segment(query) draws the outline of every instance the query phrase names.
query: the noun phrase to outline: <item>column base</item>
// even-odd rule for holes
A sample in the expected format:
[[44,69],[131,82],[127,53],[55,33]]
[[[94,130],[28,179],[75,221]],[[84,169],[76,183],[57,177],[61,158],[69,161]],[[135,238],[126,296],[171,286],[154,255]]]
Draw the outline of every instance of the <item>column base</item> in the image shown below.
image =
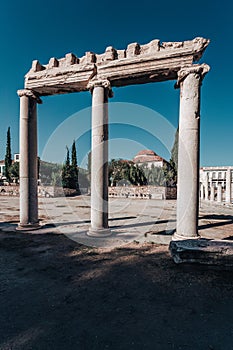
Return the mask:
[[172,241],[176,241],[185,240],[200,239],[200,235],[198,234],[195,236],[186,236],[180,235],[176,233],[174,233],[172,237]]
[[107,237],[111,235],[111,230],[108,228],[98,229],[94,229],[90,228],[88,232],[87,230],[87,235],[91,237],[97,237],[102,238]]
[[38,224],[40,223],[30,224],[20,224],[20,222],[16,228],[17,231],[26,231],[37,230],[41,228],[42,227]]

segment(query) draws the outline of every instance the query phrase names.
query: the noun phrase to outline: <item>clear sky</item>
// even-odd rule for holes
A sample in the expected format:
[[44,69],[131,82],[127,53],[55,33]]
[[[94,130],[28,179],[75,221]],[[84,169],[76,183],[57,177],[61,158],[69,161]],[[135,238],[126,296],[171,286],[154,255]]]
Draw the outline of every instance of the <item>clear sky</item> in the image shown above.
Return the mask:
[[[202,88],[201,111],[201,166],[233,165],[233,114],[232,110],[233,92],[232,82],[233,78],[232,62],[233,52],[233,2],[227,1],[199,0],[192,2],[186,0],[148,1],[76,1],[42,0],[38,2],[26,0],[1,2],[0,9],[1,56],[0,105],[1,126],[0,133],[0,159],[4,159],[7,127],[11,126],[12,138],[12,152],[18,152],[19,99],[16,93],[17,89],[23,88],[25,73],[30,69],[32,60],[37,59],[43,64],[47,64],[50,57],[62,57],[70,51],[81,57],[87,51],[102,53],[108,45],[120,49],[126,48],[129,43],[136,42],[143,44],[157,38],[163,41],[179,41],[192,39],[198,36],[207,37],[212,41],[201,59],[212,67],[204,80]],[[124,107],[124,103],[138,104],[147,110],[151,109],[159,113],[162,117],[154,120],[158,121],[164,118],[169,121],[175,130],[178,123],[179,91],[174,89],[174,82],[169,82],[127,87],[114,89],[114,97],[110,102],[113,106],[116,101]],[[43,154],[45,145],[57,127],[75,113],[79,115],[82,110],[91,106],[91,96],[89,92],[49,97],[43,98],[43,105],[38,106],[39,146],[39,155]],[[156,129],[156,122],[151,124],[151,134],[139,126],[118,124],[116,116],[112,117],[110,112],[111,157],[132,158],[137,151],[148,147],[169,160],[169,146],[159,145],[156,139],[159,135]],[[81,135],[77,141],[78,157],[80,164],[90,146],[90,115],[88,111],[85,118],[80,118],[76,128],[81,130],[84,123],[86,125],[85,134]],[[70,143],[79,136],[73,129],[70,133]],[[141,118],[148,124],[148,113],[142,112]],[[65,151],[65,140],[60,139],[60,144]]]

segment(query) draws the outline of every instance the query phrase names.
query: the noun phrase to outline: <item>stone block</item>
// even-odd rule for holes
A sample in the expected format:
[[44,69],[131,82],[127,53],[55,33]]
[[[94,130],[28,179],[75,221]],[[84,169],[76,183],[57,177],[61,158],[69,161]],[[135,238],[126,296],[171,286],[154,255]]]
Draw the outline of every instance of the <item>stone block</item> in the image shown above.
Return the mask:
[[33,60],[32,62],[32,66],[30,72],[38,72],[44,70],[45,68],[43,65],[42,66],[38,60]]
[[48,69],[51,69],[55,67],[59,67],[59,61],[55,58],[50,58],[48,66]]
[[65,55],[65,59],[66,63],[67,66],[79,63],[79,58],[77,57],[72,53],[69,53]]
[[212,265],[233,266],[233,242],[231,241],[216,240],[198,239],[188,239],[184,240],[171,241],[170,244],[169,249],[174,262],[178,264],[183,263],[188,263],[201,264]]
[[140,45],[137,43],[132,43],[127,46],[126,55],[127,58],[134,57],[140,54]]

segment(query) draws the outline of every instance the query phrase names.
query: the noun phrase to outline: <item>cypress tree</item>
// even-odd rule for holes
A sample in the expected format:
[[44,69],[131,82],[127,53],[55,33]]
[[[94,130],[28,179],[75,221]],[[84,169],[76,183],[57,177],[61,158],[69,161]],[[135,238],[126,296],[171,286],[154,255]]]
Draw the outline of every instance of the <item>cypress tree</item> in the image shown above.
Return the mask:
[[79,172],[77,162],[77,154],[75,141],[74,139],[72,146],[71,163],[70,171],[71,175],[71,177],[70,188],[78,190],[79,188],[78,178]]
[[10,168],[12,164],[11,146],[11,142],[10,127],[8,127],[7,134],[6,154],[5,157],[5,175],[7,179],[10,183],[11,180],[10,173]]
[[76,146],[75,141],[73,141],[72,148],[72,159],[71,163],[72,167],[77,168],[77,157]]
[[65,163],[66,167],[69,167],[70,165],[70,161],[69,150],[67,146],[66,147],[67,151],[66,162]]
[[72,147],[71,158],[71,162],[70,159],[70,153],[68,147],[66,147],[67,151],[66,160],[62,170],[62,186],[66,188],[74,189],[79,190],[78,175],[79,172],[77,164],[77,155],[75,142],[74,140]]
[[179,137],[179,129],[178,127],[176,131],[174,143],[171,151],[171,159],[175,164],[176,170],[178,167],[178,153]]
[[70,160],[69,151],[68,147],[66,147],[67,151],[66,160],[64,166],[63,164],[62,173],[62,186],[65,188],[70,188],[70,180],[71,176],[70,165]]

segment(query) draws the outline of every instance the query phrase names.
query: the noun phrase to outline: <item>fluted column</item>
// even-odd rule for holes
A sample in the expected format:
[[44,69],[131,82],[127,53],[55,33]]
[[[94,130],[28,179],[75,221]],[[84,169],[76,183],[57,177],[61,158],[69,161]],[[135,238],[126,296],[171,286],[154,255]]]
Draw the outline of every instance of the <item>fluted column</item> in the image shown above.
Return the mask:
[[29,229],[35,229],[39,227],[38,212],[38,203],[37,186],[38,176],[37,143],[37,103],[42,103],[39,97],[34,92],[24,89],[26,90],[19,90],[18,94],[20,98],[20,222],[17,228],[22,230]]
[[232,185],[231,180],[231,170],[229,167],[226,172],[226,201],[225,199],[226,203],[231,203],[231,189]]
[[103,237],[110,235],[111,232],[108,226],[108,98],[111,90],[109,81],[105,80],[89,82],[89,87],[92,93],[92,140],[91,163],[91,226],[87,234],[90,236]]
[[178,80],[177,85],[180,86],[180,107],[179,130],[178,168],[178,182],[177,205],[177,229],[173,239],[183,239],[196,238],[198,235],[198,217],[199,195],[199,165],[200,111],[200,90],[201,82],[204,76],[209,70],[209,66],[205,64],[200,65],[194,65],[191,67],[181,69],[178,73]]

